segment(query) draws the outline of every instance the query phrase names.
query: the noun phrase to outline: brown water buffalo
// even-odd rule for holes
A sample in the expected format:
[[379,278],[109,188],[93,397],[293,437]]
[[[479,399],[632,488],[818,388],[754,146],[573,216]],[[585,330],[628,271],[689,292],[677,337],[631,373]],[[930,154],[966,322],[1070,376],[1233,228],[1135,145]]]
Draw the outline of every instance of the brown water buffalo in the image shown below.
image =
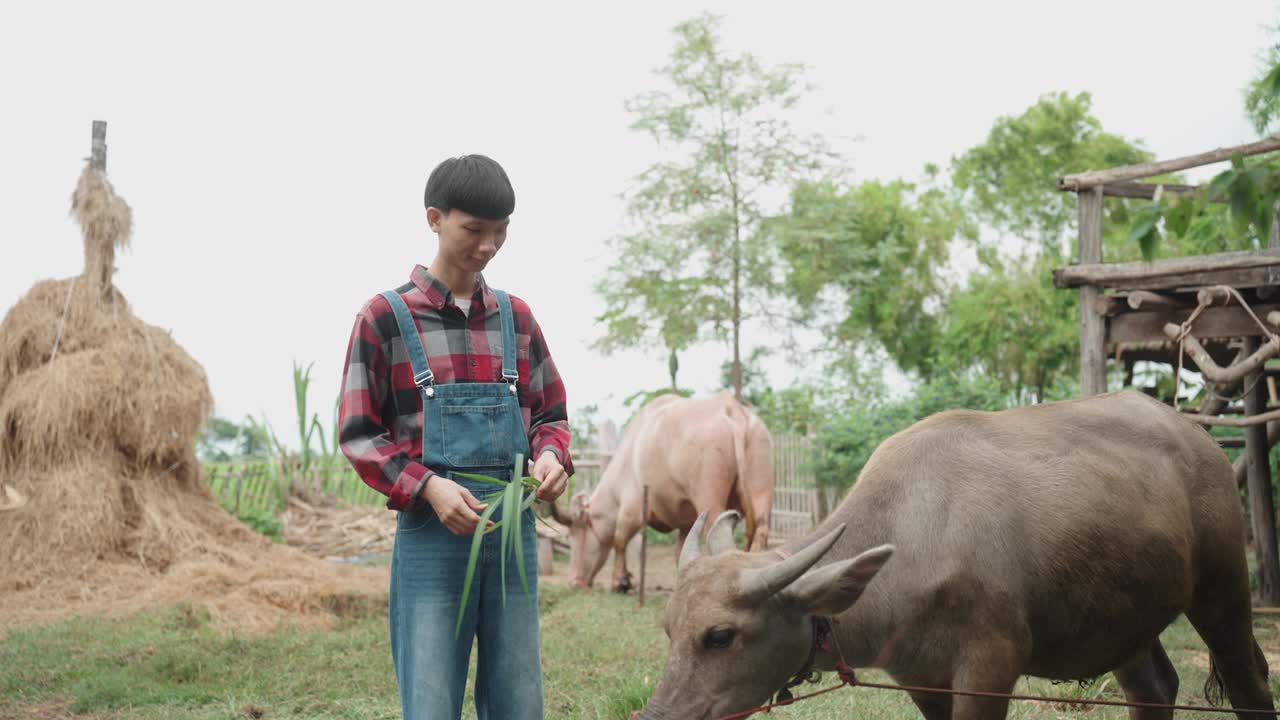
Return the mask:
[[589,587],[613,548],[615,556],[612,586],[618,591],[630,588],[624,548],[647,522],[642,516],[643,485],[649,484],[649,525],[664,533],[678,528],[681,544],[701,511],[716,515],[728,509],[740,510],[745,519],[748,548],[766,548],[773,494],[772,444],[770,434],[758,417],[727,393],[691,399],[667,394],[648,402],[629,423],[618,448],[591,497],[575,496],[570,509],[571,541],[570,584],[580,587]]
[[[1272,710],[1266,661],[1253,636],[1241,504],[1229,461],[1208,434],[1170,408],[1141,394],[1127,392],[995,412],[952,411],[935,415],[888,439],[877,449],[842,504],[808,537],[773,551],[747,553],[733,549],[728,513],[712,527],[705,551],[697,541],[686,544],[679,560],[678,584],[664,615],[671,649],[664,673],[642,717],[651,720],[714,718],[754,707],[776,692],[812,658],[816,669],[831,670],[841,654],[852,667],[881,667],[900,684],[1007,693],[1022,674],[1065,680],[1091,678],[1112,671],[1130,701],[1174,704],[1180,682],[1158,636],[1182,612],[1210,648],[1214,675],[1235,709]],[[912,697],[927,720],[994,720],[1007,717],[1007,699],[921,694]],[[815,640],[818,616],[833,618],[833,640],[822,648]],[[1130,710],[1132,719],[1171,718],[1171,712],[1146,708]],[[1263,713],[1238,713],[1240,718],[1263,720]]]

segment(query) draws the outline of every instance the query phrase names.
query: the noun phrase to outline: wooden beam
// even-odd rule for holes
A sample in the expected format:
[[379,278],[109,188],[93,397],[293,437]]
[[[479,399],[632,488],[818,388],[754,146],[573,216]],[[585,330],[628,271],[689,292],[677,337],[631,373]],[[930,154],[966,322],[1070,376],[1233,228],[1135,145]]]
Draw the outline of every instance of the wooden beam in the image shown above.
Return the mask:
[[1098,186],[1127,181],[1229,160],[1235,154],[1247,156],[1265,153],[1280,149],[1280,136],[1273,136],[1255,142],[1233,147],[1220,148],[1204,153],[1167,160],[1149,162],[1059,177],[1057,183],[1058,190],[1080,192]]
[[1134,310],[1144,309],[1149,310],[1186,308],[1192,304],[1188,298],[1180,298],[1165,294],[1160,294],[1144,290],[1136,290],[1127,295],[1127,305]]
[[[1162,259],[1149,262],[1142,261],[1117,263],[1085,262],[1054,269],[1054,283],[1059,288],[1068,288],[1086,285],[1100,285],[1106,287],[1136,287],[1140,285],[1145,289],[1150,289],[1155,279],[1194,276],[1218,271],[1263,268],[1280,266],[1280,247],[1266,249],[1228,252],[1205,255]],[[1165,283],[1160,287],[1171,287]],[[1280,276],[1280,268],[1275,272]]]
[[[1168,339],[1163,330],[1165,324],[1170,323],[1180,324],[1188,318],[1193,308],[1184,309],[1123,313],[1108,320],[1108,342],[1113,343],[1132,343],[1164,341]],[[1235,337],[1261,334],[1261,330],[1251,316],[1239,306],[1205,308],[1194,325],[1193,332],[1198,339]],[[1252,308],[1259,317],[1265,317],[1269,312],[1280,310],[1280,305],[1262,305]]]
[[[1152,200],[1157,187],[1163,187],[1162,193],[1191,194],[1201,191],[1201,186],[1172,183],[1165,184],[1157,183],[1126,182],[1102,185],[1104,196],[1115,197]],[[1220,203],[1226,200],[1222,198],[1214,198],[1209,201]]]
[[[1084,285],[1079,288],[1080,338],[1081,359],[1080,374],[1080,394],[1085,397],[1106,392],[1106,320],[1098,311],[1100,289],[1093,285]],[[1100,264],[1102,260],[1102,236],[1103,204],[1101,188],[1090,192],[1078,194],[1079,211],[1079,255],[1081,264]]]

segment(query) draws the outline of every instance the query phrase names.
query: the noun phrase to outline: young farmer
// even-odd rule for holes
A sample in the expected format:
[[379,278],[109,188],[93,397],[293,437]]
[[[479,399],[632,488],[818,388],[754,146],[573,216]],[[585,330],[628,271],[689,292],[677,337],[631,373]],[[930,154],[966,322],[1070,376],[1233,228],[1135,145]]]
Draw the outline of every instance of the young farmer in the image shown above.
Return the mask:
[[522,523],[524,563],[529,582],[526,596],[513,561],[506,564],[504,603],[499,532],[486,535],[459,633],[455,631],[473,532],[486,505],[476,497],[500,488],[456,475],[457,471],[484,474],[511,481],[516,453],[533,460],[530,474],[540,482],[537,498],[550,502],[562,493],[571,469],[565,391],[539,327],[526,303],[488,285],[480,274],[504,244],[515,195],[504,169],[488,157],[472,155],[445,160],[431,172],[425,191],[426,221],[438,238],[438,252],[429,267],[415,266],[406,284],[372,298],[359,310],[349,343],[340,411],[340,441],[344,453],[366,483],[388,496],[387,506],[398,512],[390,582],[390,643],[404,718],[460,718],[473,639],[479,641],[475,698],[479,720],[542,718],[543,696],[536,594],[536,543],[531,510]]

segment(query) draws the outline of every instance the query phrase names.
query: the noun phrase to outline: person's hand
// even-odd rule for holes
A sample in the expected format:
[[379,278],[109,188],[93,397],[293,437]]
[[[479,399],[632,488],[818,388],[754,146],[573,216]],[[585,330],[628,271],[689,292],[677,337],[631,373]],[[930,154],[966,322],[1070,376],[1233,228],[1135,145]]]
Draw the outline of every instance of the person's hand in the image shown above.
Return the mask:
[[[479,513],[486,509],[488,505],[477,500],[470,491],[447,478],[437,475],[432,475],[423,487],[421,493],[422,498],[430,504],[444,525],[453,533],[459,535],[468,535],[473,534],[480,521]],[[490,520],[485,528],[491,527],[495,524]]]
[[538,481],[539,485],[535,493],[538,500],[545,502],[552,502],[562,494],[567,484],[568,476],[554,452],[549,449],[542,452],[533,466],[531,473],[532,477]]

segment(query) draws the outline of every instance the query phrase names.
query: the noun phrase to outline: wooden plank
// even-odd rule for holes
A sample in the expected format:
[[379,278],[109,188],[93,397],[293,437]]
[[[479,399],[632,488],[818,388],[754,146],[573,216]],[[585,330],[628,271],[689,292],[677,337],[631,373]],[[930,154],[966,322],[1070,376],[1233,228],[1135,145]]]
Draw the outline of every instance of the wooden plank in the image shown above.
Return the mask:
[[[1162,327],[1167,323],[1182,324],[1194,309],[1185,309],[1122,313],[1108,320],[1107,337],[1108,343],[1158,342],[1167,340]],[[1239,306],[1206,308],[1200,315],[1193,328],[1194,336],[1201,339],[1226,338],[1261,334],[1260,330],[1254,320]],[[1280,310],[1280,304],[1257,305],[1253,309],[1260,319],[1270,312]]]
[[[1197,284],[1183,281],[1172,285],[1165,278],[1190,277],[1232,270],[1280,266],[1280,248],[1227,252],[1205,255],[1163,259],[1147,262],[1101,263],[1101,259],[1079,263],[1054,269],[1054,284],[1061,289],[1091,284],[1112,287],[1155,289]],[[1280,269],[1275,276],[1280,281]]]
[[1179,296],[1164,294],[1160,294],[1144,290],[1137,290],[1125,296],[1127,306],[1133,310],[1177,309],[1187,307],[1195,304],[1194,299],[1188,296]]
[[[1097,312],[1100,290],[1096,286],[1087,285],[1080,287],[1079,294],[1081,366],[1080,371],[1080,392],[1083,397],[1106,392],[1105,319]],[[1079,210],[1079,255],[1081,264],[1096,264],[1102,261],[1102,196],[1100,190],[1078,194]]]
[[[1201,186],[1171,183],[1166,184],[1135,182],[1121,182],[1102,185],[1104,196],[1115,197],[1153,200],[1157,188],[1162,188],[1161,193],[1186,194],[1191,194],[1201,191]],[[1213,198],[1210,202],[1226,202],[1221,198]]]
[[1097,284],[1103,289],[1186,291],[1197,289],[1205,286],[1224,285],[1240,289],[1257,288],[1262,298],[1262,291],[1275,286],[1280,280],[1280,266],[1268,266],[1264,267],[1230,269],[1172,275],[1163,275],[1147,278],[1113,282],[1104,281]]
[[1057,186],[1059,190],[1079,192],[1101,185],[1137,179],[1229,160],[1235,153],[1244,156],[1260,154],[1280,149],[1280,136],[1273,136],[1258,141],[1237,146],[1217,149],[1203,153],[1168,160],[1148,162],[1058,177]]

